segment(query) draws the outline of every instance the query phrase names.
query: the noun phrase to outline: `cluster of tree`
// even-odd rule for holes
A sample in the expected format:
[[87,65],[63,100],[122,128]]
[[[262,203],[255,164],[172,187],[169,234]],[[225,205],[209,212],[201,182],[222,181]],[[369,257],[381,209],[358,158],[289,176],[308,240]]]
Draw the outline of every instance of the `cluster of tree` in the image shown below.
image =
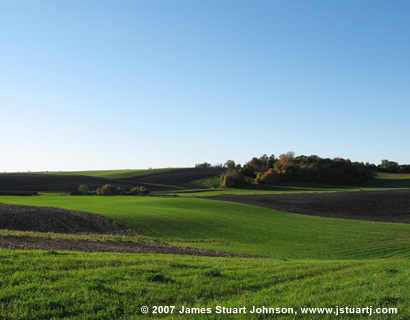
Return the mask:
[[244,174],[239,171],[241,170],[233,169],[228,169],[226,172],[221,174],[220,179],[220,186],[229,188],[238,187],[243,185],[246,183]]
[[234,187],[242,185],[246,182],[246,177],[254,179],[257,184],[270,184],[285,181],[322,182],[328,183],[349,184],[361,183],[375,176],[378,168],[373,164],[358,162],[353,162],[348,159],[337,158],[333,159],[325,158],[321,158],[315,155],[295,157],[294,152],[289,152],[281,155],[277,159],[273,154],[270,156],[264,155],[260,157],[254,157],[242,167],[229,159],[224,165],[229,169],[221,175],[220,185],[226,187]]
[[221,174],[220,179],[220,186],[225,187],[229,187],[229,188],[242,186],[246,184],[247,182],[245,178],[246,176],[243,172],[240,164],[236,164],[234,160],[229,160],[225,162],[224,167],[227,168],[227,171]]
[[204,163],[199,163],[195,164],[195,168],[209,168],[213,166],[211,164],[207,162],[202,162]]
[[391,161],[387,160],[382,160],[380,165],[377,166],[377,171],[381,172],[394,173],[410,173],[410,165],[406,164],[400,165],[396,162]]
[[83,184],[78,187],[78,189],[72,192],[71,191],[71,195],[88,195],[92,194],[105,195],[147,195],[149,194],[149,190],[147,190],[144,186],[131,188],[128,192],[124,188],[118,187],[116,187],[110,184],[106,184],[95,191],[93,192],[89,191],[89,187],[87,185]]
[[195,164],[195,168],[209,168],[214,167],[212,168],[222,167],[222,164],[216,164],[212,165],[211,163],[207,162],[202,162],[204,163],[199,163]]
[[289,152],[280,156],[277,160],[273,162],[273,166],[266,172],[259,172],[256,178],[256,183],[273,183],[281,181],[325,182],[326,183],[352,184],[364,182],[376,175],[376,166],[373,164],[358,162],[353,162],[348,159],[337,158],[333,159],[326,158],[324,159],[315,155],[307,156],[303,156],[294,157],[294,152]]

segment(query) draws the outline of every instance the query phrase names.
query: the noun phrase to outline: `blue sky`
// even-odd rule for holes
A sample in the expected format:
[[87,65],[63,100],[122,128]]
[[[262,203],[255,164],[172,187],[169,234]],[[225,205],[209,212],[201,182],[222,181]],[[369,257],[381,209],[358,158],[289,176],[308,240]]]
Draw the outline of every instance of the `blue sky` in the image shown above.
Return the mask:
[[379,163],[384,159],[410,164],[409,138],[410,134],[410,1],[215,1],[78,1],[35,1],[3,0],[0,4],[0,171],[114,169],[192,166],[200,162],[223,163],[230,158],[241,163],[265,153],[278,155],[290,151],[300,154],[348,158],[355,161]]

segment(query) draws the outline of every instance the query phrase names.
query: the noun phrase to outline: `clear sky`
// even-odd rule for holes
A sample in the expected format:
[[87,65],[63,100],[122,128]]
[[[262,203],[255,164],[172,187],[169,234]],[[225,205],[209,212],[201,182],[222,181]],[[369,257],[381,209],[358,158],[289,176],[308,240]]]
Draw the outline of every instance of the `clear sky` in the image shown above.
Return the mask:
[[191,0],[187,1],[62,0],[56,1],[0,0],[0,171],[22,171],[148,168],[193,166],[198,162],[224,163],[228,158],[243,164],[254,156],[286,153],[339,157],[378,164],[383,159],[410,164],[410,1],[346,0],[289,1]]

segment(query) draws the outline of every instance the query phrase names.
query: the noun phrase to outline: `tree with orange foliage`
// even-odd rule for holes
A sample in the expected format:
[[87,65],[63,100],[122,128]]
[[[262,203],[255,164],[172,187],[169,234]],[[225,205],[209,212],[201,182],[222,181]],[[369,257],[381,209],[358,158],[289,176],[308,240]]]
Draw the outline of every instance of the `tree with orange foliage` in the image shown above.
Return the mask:
[[271,184],[276,183],[280,181],[280,177],[278,173],[272,168],[266,172],[262,174],[260,173],[256,179],[256,183],[261,184]]

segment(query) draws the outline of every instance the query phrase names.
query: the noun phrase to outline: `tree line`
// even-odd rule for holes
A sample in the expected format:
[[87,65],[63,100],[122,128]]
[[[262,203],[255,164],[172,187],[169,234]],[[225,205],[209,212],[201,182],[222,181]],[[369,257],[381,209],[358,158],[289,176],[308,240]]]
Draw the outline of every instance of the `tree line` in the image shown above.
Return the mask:
[[410,173],[410,165],[408,164],[403,164],[401,165],[396,162],[385,159],[386,160],[382,160],[380,165],[377,166],[377,171],[381,172],[394,173]]
[[273,154],[270,156],[264,155],[260,157],[254,157],[242,166],[235,164],[233,160],[228,160],[225,164],[227,171],[220,176],[220,185],[226,187],[235,187],[243,185],[250,182],[253,178],[256,184],[270,184],[287,181],[315,182],[326,183],[349,184],[355,184],[364,182],[372,178],[376,175],[378,167],[374,164],[359,162],[353,162],[349,159],[337,158],[332,159],[319,157],[315,155],[307,156],[303,155],[295,157],[294,152],[289,152],[280,155],[277,159]]

